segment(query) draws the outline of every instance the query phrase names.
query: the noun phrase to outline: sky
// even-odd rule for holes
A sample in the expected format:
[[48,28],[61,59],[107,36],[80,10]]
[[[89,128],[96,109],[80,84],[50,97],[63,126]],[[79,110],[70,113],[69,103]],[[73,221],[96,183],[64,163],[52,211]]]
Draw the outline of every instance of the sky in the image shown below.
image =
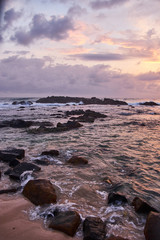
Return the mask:
[[153,99],[160,98],[160,8],[160,0],[70,0],[0,0],[0,97],[36,97],[56,95],[65,96],[101,97],[122,98],[144,98]]

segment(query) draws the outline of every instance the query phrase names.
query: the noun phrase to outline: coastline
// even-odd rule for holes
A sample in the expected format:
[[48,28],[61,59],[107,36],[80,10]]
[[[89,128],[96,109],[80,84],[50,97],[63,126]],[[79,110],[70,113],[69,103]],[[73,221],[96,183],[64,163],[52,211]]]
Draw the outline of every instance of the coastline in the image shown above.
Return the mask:
[[47,229],[44,228],[42,221],[33,221],[29,220],[28,215],[24,212],[27,211],[32,205],[32,204],[22,196],[17,196],[17,195],[10,197],[6,196],[8,195],[3,195],[3,198],[1,195],[0,200],[0,208],[1,214],[0,229],[0,233],[1,239],[10,240],[29,240],[27,239],[34,240],[36,239],[41,240],[49,240],[53,239],[60,240],[81,240],[80,238],[74,237],[73,238],[66,235],[60,232]]

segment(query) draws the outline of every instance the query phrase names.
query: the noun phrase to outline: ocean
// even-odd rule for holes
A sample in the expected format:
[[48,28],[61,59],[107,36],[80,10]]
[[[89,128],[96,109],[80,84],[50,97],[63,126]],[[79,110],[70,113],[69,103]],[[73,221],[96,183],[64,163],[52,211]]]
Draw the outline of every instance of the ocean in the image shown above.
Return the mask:
[[[25,161],[34,163],[35,159],[41,159],[40,153],[46,150],[55,149],[60,151],[60,156],[56,157],[49,157],[50,165],[46,166],[41,166],[42,171],[34,175],[30,172],[26,179],[22,180],[22,186],[30,179],[37,178],[43,178],[48,179],[56,186],[58,193],[58,201],[56,205],[52,205],[47,208],[33,207],[27,213],[31,220],[35,220],[41,218],[44,212],[49,212],[52,208],[67,209],[73,209],[79,212],[83,220],[88,216],[97,216],[106,221],[107,231],[107,235],[113,234],[133,240],[145,240],[143,232],[146,216],[141,214],[137,214],[131,204],[115,206],[107,204],[107,197],[109,192],[117,191],[125,195],[130,204],[136,195],[141,198],[160,211],[160,142],[159,138],[160,128],[160,106],[145,106],[139,105],[140,101],[145,103],[146,99],[123,99],[130,105],[126,106],[98,105],[87,105],[71,103],[69,104],[44,104],[36,103],[36,98],[21,99],[13,98],[0,98],[0,121],[6,120],[19,119],[42,122],[47,121],[51,122],[55,127],[58,122],[65,123],[70,118],[65,115],[66,111],[81,109],[86,110],[88,109],[108,115],[103,119],[97,119],[92,123],[82,123],[83,127],[65,132],[58,133],[38,134],[33,134],[29,133],[23,128],[0,128],[0,149],[19,148],[25,149]],[[17,186],[18,183],[10,180],[3,172],[9,168],[5,163],[0,162],[0,168],[2,175],[0,183],[0,188],[5,189],[10,187]],[[88,165],[76,167],[65,163],[72,155],[77,155],[82,156],[88,159]],[[32,101],[33,105],[12,105],[12,102],[21,100]],[[82,237],[82,231],[81,227],[76,235]],[[157,104],[160,100],[154,100]]]

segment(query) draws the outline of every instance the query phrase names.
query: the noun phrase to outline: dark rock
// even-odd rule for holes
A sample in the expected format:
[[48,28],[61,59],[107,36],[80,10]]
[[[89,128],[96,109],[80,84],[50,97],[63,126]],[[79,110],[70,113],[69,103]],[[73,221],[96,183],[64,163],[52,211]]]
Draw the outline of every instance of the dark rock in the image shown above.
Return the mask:
[[56,215],[52,220],[49,225],[49,228],[63,232],[70,236],[74,236],[79,226],[81,221],[80,218],[79,214],[75,211],[68,211],[64,212],[61,212]]
[[40,154],[43,155],[56,156],[57,156],[59,155],[59,151],[57,150],[50,150],[48,151],[44,151]]
[[74,121],[69,121],[66,123],[57,123],[57,127],[52,128],[40,127],[37,129],[32,129],[28,130],[28,133],[35,134],[50,133],[57,133],[71,130],[79,128],[83,126],[83,125],[78,122]]
[[140,105],[151,106],[158,106],[160,105],[152,101],[149,102],[139,103]]
[[20,159],[24,158],[25,154],[25,150],[21,149],[12,149],[8,150],[0,150],[0,160],[4,162],[11,162],[11,161],[16,159]]
[[34,164],[30,163],[22,162],[24,163],[21,163],[14,168],[9,175],[9,177],[15,180],[20,180],[21,178],[21,174],[25,172],[26,171],[40,171],[41,169],[41,168]]
[[0,172],[0,180],[1,178],[1,170]]
[[82,157],[76,156],[72,156],[67,162],[67,163],[75,165],[81,165],[88,164],[88,160]]
[[128,239],[117,236],[112,236],[106,239],[107,240],[128,240]]
[[37,159],[33,161],[35,162],[39,165],[41,165],[48,166],[50,163],[51,162],[47,159]]
[[85,111],[81,109],[77,110],[66,111],[66,115],[68,116],[75,115],[81,115],[85,113]]
[[144,230],[144,233],[146,240],[160,240],[160,213],[150,212],[150,214],[148,215]]
[[10,168],[4,172],[5,175],[9,175],[12,171],[12,168]]
[[21,190],[21,187],[16,187],[18,188],[13,188],[0,190],[0,194],[4,194],[13,193],[19,192],[17,191]]
[[10,167],[15,167],[19,164],[21,163],[16,159],[15,159],[9,162],[9,164]]
[[132,204],[134,207],[136,212],[141,213],[147,214],[151,211],[155,212],[159,212],[155,209],[142,199],[138,197],[135,197],[133,200]]
[[56,203],[57,199],[56,193],[55,189],[49,180],[41,179],[37,179],[39,180],[30,180],[25,186],[23,190],[23,195],[30,200],[33,204],[37,205],[41,205],[53,203]]
[[83,240],[105,240],[106,233],[105,230],[105,224],[100,218],[96,217],[87,217],[84,221],[83,226],[83,230],[84,236]]
[[50,96],[52,97],[42,98],[36,101],[38,103],[69,103],[71,102],[80,103],[80,102],[86,105],[91,104],[108,105],[108,104],[113,105],[128,105],[127,103],[123,101],[115,100],[107,98],[106,98],[103,100],[99,99],[95,97],[90,98],[78,97],[70,97],[66,96],[68,97],[60,96]]
[[110,204],[119,205],[124,204],[128,202],[125,196],[122,195],[118,193],[111,192],[110,194],[109,192],[108,199],[108,204]]
[[23,101],[15,101],[11,104],[14,105],[32,105],[34,103],[30,101],[26,101],[22,100]]
[[0,122],[0,128],[5,127],[20,128],[26,128],[31,126],[32,125],[32,121],[27,121],[20,119],[13,119],[9,121],[8,120]]

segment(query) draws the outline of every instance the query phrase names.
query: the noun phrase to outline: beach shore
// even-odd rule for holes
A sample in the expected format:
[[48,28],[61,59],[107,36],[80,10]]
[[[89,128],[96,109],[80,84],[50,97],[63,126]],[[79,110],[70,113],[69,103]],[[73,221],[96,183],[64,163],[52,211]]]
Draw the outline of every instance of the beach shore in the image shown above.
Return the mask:
[[47,229],[45,229],[42,222],[40,221],[30,221],[27,214],[23,211],[27,211],[32,205],[31,203],[22,197],[16,196],[12,198],[9,198],[4,196],[0,198],[0,239],[3,240],[29,240],[27,239],[32,240],[38,239],[39,240],[49,240],[53,239],[60,240],[75,240],[79,239],[80,240],[80,238],[75,238],[77,237],[72,238],[60,232],[54,231]]

